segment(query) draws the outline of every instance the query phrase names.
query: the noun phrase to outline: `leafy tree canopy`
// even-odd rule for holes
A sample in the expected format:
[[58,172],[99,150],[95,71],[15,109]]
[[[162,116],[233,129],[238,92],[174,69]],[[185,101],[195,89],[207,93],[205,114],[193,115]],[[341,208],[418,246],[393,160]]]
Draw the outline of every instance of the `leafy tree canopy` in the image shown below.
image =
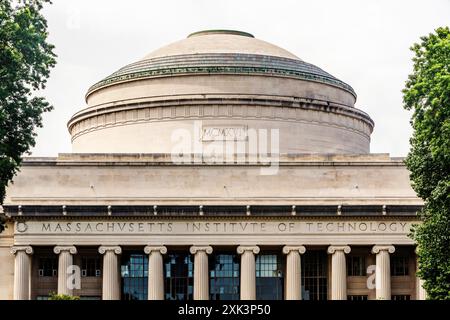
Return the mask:
[[418,275],[425,280],[424,286],[430,299],[450,299],[450,148],[450,32],[448,27],[443,27],[435,30],[435,32],[421,38],[421,42],[413,45],[411,49],[415,54],[413,61],[414,65],[413,72],[409,77],[404,90],[404,108],[413,111],[411,122],[414,132],[411,141],[411,149],[406,161],[407,166],[410,171],[414,190],[425,202],[424,208],[420,214],[423,222],[415,228],[413,235],[418,245],[419,271]]
[[[42,126],[42,114],[52,109],[51,105],[44,98],[37,95],[37,91],[44,88],[51,68],[56,64],[54,46],[47,42],[48,33],[46,20],[41,13],[44,4],[51,2],[47,0],[0,0],[0,205],[3,201],[5,196],[5,189],[20,167],[23,155],[29,153],[30,148],[35,145],[36,128]],[[0,222],[0,233],[4,227]]]

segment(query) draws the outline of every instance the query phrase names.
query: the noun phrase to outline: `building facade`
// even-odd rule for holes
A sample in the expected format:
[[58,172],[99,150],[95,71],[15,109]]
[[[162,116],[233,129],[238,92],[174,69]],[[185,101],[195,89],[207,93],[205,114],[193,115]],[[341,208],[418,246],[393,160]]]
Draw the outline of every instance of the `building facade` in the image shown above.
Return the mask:
[[411,188],[408,172],[402,159],[370,153],[370,137],[374,124],[368,115],[355,107],[356,94],[350,86],[319,68],[278,47],[240,31],[212,30],[191,34],[188,38],[166,46],[119,70],[90,88],[86,96],[87,106],[70,119],[68,127],[72,137],[73,153],[61,154],[54,158],[26,158],[20,172],[9,187],[2,210],[8,218],[8,227],[0,236],[0,299],[47,299],[50,292],[77,295],[83,299],[134,300],[243,300],[263,299],[314,300],[423,299],[425,294],[416,275],[417,266],[414,242],[408,235],[412,226],[419,222],[416,214],[423,204]]

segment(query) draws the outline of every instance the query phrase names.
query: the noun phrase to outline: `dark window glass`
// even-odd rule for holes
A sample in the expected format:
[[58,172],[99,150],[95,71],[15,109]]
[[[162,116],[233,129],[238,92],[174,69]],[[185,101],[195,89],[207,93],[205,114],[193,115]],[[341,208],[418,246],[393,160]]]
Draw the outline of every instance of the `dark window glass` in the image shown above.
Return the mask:
[[239,269],[240,271],[239,256],[236,254],[218,254],[212,256],[209,263],[210,269],[210,300],[240,300],[240,295],[239,289],[240,283],[240,276]]
[[284,257],[278,254],[260,254],[256,256],[256,298],[262,300],[282,300],[284,292]]
[[84,277],[99,277],[101,276],[102,264],[102,259],[99,257],[82,257],[81,261],[81,276]]
[[55,257],[41,257],[43,258],[39,258],[38,265],[39,269],[38,270],[38,276],[41,277],[53,277],[57,276],[58,264],[57,258]]
[[410,300],[410,295],[392,295],[392,300]]
[[349,295],[348,298],[348,300],[353,301],[364,301],[368,300],[368,296],[366,295]]
[[351,256],[347,257],[347,272],[348,276],[365,276],[366,274],[366,257],[364,256]]
[[137,253],[123,253],[121,260],[122,292],[122,300],[148,300],[148,256],[143,254]]
[[392,256],[391,259],[391,275],[394,276],[405,276],[409,275],[408,261],[407,257],[396,256]]
[[169,254],[164,257],[165,261],[164,266],[165,292],[165,300],[193,300],[193,264],[191,256],[189,253],[179,252],[181,253],[175,253]]
[[306,253],[302,255],[301,261],[302,265],[301,272],[302,270],[302,300],[327,300],[327,286],[328,282],[327,275],[327,253],[323,251],[306,251]]

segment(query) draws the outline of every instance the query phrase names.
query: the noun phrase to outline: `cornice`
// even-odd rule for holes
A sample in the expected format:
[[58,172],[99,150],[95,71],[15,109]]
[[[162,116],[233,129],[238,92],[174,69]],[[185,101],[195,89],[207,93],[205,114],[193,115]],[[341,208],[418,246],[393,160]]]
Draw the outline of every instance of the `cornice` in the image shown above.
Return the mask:
[[411,221],[419,223],[421,222],[420,218],[413,216],[232,216],[234,215],[226,216],[153,216],[150,215],[146,216],[134,216],[130,217],[122,216],[98,216],[94,217],[90,216],[57,216],[53,217],[43,216],[16,216],[10,220],[19,222],[34,221],[95,221],[99,222],[106,221],[135,221],[139,222],[143,220],[150,221],[190,221],[194,220],[197,222],[222,221],[227,221],[231,220],[236,221],[334,221],[338,222],[357,221],[400,221]]
[[[128,103],[117,103],[99,108],[83,110],[75,115],[69,122],[67,126],[72,136],[72,141],[82,134],[110,127],[146,122],[154,122],[195,119],[244,119],[301,122],[331,126],[341,128],[359,133],[369,139],[374,126],[373,120],[364,112],[356,108],[315,100],[310,100],[298,98],[294,100],[290,97],[278,97],[278,99],[260,99],[256,96],[251,98],[229,98],[225,95],[221,98],[201,98],[161,100],[155,100],[146,102]],[[326,122],[311,118],[310,114],[303,111],[314,111],[323,112],[337,117]],[[208,106],[219,106],[211,109],[212,114],[205,114],[202,109]],[[249,109],[249,105],[257,108],[254,114]],[[286,112],[286,108],[290,108],[294,112]],[[357,125],[348,119],[359,121]],[[225,114],[220,108],[227,108]],[[270,112],[264,111],[272,108]]]

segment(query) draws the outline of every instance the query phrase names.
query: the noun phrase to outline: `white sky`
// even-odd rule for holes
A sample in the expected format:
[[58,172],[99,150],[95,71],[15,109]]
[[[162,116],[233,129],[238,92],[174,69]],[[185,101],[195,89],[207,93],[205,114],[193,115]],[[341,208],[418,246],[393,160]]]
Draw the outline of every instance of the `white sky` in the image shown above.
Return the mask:
[[375,129],[372,136],[371,153],[389,153],[393,156],[405,156],[409,149],[409,137],[411,133],[409,122],[410,114],[403,110],[401,90],[412,68],[410,45],[439,26],[450,25],[450,0],[407,1],[343,0],[296,1],[286,0],[133,0],[124,1],[98,0],[54,0],[53,5],[47,7],[44,12],[49,24],[50,40],[56,47],[58,65],[53,70],[44,94],[55,108],[52,112],[44,115],[44,128],[38,130],[37,144],[33,151],[33,156],[55,156],[59,153],[71,151],[70,136],[65,125],[73,113],[85,107],[84,96],[88,87],[123,66],[166,44],[185,38],[189,33],[206,29],[233,29],[250,32],[258,38],[287,49],[304,60],[318,66],[352,86],[358,95],[356,106],[369,114],[375,122]]

